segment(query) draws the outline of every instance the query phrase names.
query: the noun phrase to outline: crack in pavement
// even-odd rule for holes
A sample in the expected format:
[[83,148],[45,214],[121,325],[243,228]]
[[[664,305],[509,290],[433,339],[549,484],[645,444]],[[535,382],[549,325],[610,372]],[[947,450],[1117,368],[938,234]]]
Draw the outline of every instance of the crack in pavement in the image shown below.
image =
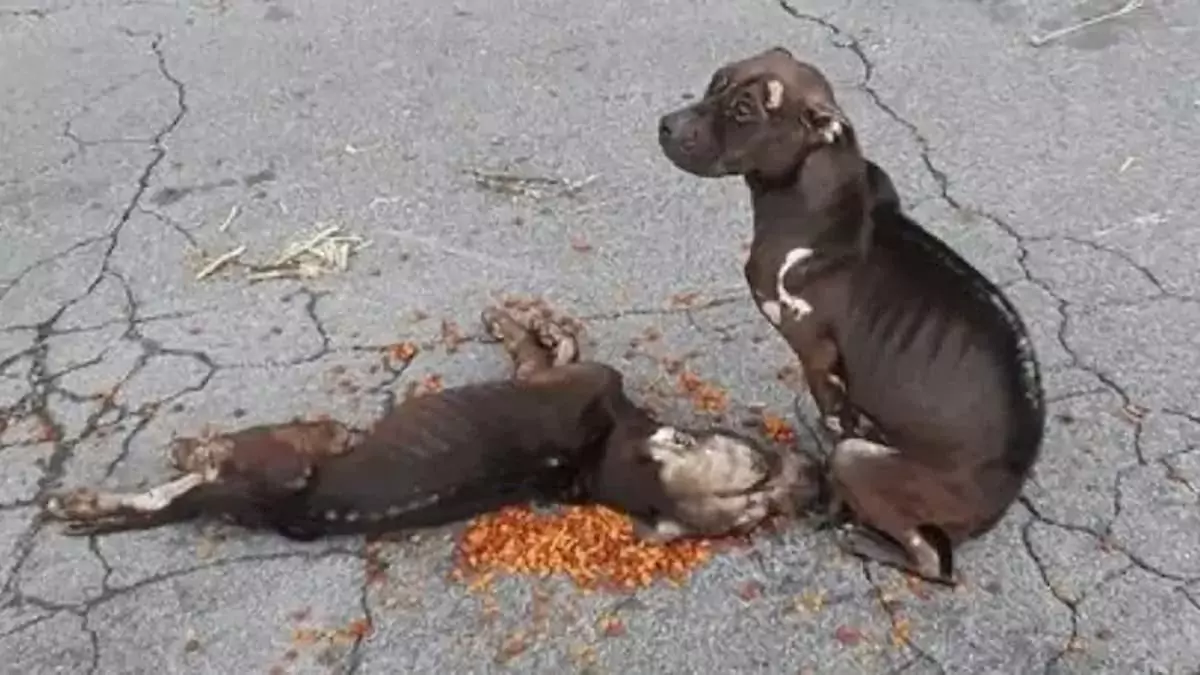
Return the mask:
[[175,581],[190,575],[241,564],[285,560],[303,560],[307,562],[314,562],[340,557],[358,560],[364,559],[361,551],[335,546],[317,551],[288,551],[235,556],[148,576],[131,583],[119,586],[111,586],[110,579],[112,569],[95,544],[97,536],[89,536],[89,546],[104,568],[105,573],[101,583],[101,592],[94,597],[75,603],[57,603],[17,592],[4,603],[4,607],[26,605],[42,610],[45,614],[25,622],[0,635],[0,640],[17,634],[64,612],[82,618],[83,630],[88,636],[92,651],[90,668],[86,671],[90,675],[99,672],[101,646],[98,634],[89,622],[91,614],[94,610],[113,600],[158,584]]
[[91,111],[93,106],[100,101],[132,84],[146,75],[144,71],[123,78],[117,82],[104,87],[96,94],[84,102],[64,123],[59,136],[72,142],[76,147],[75,155],[81,157],[86,156],[87,149],[92,146],[110,144],[154,144],[154,138],[104,139],[89,140],[80,137],[74,130],[74,126],[78,119]]
[[[167,151],[163,144],[171,132],[179,126],[187,112],[185,86],[169,70],[162,45],[164,38],[158,33],[149,45],[160,75],[175,88],[178,108],[172,118],[157,131],[152,140],[154,154],[138,177],[135,192],[108,233],[69,247],[68,252],[108,238],[101,268],[82,293],[66,301],[49,317],[34,327],[35,336],[33,345],[19,355],[31,360],[27,375],[28,393],[15,404],[0,412],[7,417],[16,411],[38,416],[54,441],[54,448],[46,462],[37,486],[34,502],[41,502],[49,488],[61,478],[77,444],[95,432],[95,423],[107,412],[110,401],[102,401],[101,412],[91,414],[79,437],[74,439],[64,438],[64,427],[55,417],[50,405],[50,395],[56,392],[55,380],[60,374],[49,373],[46,360],[49,349],[48,341],[55,335],[55,327],[68,310],[90,296],[105,278],[117,278],[126,289],[127,301],[126,314],[136,316],[136,307],[123,278],[108,264],[118,244],[121,232],[139,205],[159,164],[165,158]],[[0,591],[0,597],[12,593],[20,571],[32,550],[35,537],[41,528],[41,519],[35,518],[13,547],[14,564]],[[126,30],[127,37],[143,37]],[[131,324],[127,332],[136,334],[136,329]]]
[[31,18],[39,20],[47,19],[50,15],[62,10],[58,9],[26,8],[24,9],[19,8],[4,8],[0,10],[0,18],[6,17],[23,18]]
[[[356,675],[361,667],[367,643],[367,635],[356,632],[354,636],[354,640],[346,658],[347,662],[345,666],[344,675]],[[372,581],[370,573],[364,573],[362,582],[359,592],[359,605],[369,630],[374,630],[375,618],[371,603],[371,587]],[[364,538],[358,553],[365,564],[369,565],[371,558],[371,538]]]
[[[876,606],[888,620],[894,636],[898,634],[904,618],[887,598],[885,589],[872,570],[873,563],[862,561],[861,566],[862,575],[871,587]],[[932,654],[911,637],[904,637],[903,646],[914,653],[914,658],[908,663],[902,666],[900,673],[921,663],[927,663],[944,675],[948,672],[945,666]]]
[[1078,595],[1066,595],[1052,582],[1048,564],[1038,553],[1032,539],[1032,529],[1035,524],[1047,524],[1030,509],[1030,517],[1021,527],[1021,540],[1027,554],[1034,563],[1042,582],[1054,598],[1070,611],[1070,635],[1067,641],[1044,665],[1043,672],[1048,675],[1054,671],[1054,667],[1072,651],[1072,647],[1081,638],[1080,627],[1079,606],[1091,592],[1105,584],[1119,578],[1135,567],[1133,563],[1121,567],[1104,575],[1101,579],[1090,587],[1079,591]]

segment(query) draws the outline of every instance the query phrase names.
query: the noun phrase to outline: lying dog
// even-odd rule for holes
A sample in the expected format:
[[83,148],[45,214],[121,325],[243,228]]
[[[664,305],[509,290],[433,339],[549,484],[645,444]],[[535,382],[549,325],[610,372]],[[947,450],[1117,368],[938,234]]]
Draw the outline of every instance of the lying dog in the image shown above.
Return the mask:
[[211,438],[174,440],[169,455],[182,476],[142,493],[115,493],[83,488],[52,497],[45,506],[48,517],[67,521],[69,534],[100,533],[149,527],[210,514],[244,526],[273,529],[292,539],[308,540],[327,534],[372,532],[447,524],[499,506],[537,499],[599,502],[631,515],[640,536],[661,541],[688,535],[715,535],[748,530],[776,509],[791,511],[793,500],[807,498],[804,468],[795,453],[769,453],[747,438],[730,433],[678,429],[659,423],[625,397],[622,374],[604,364],[578,361],[578,344],[565,323],[550,320],[548,311],[532,313],[522,324],[512,313],[492,308],[482,314],[489,331],[500,340],[515,365],[512,379],[473,384],[411,398],[392,410],[365,435],[334,421],[299,422],[256,427]]
[[743,176],[752,198],[754,238],[744,272],[758,307],[801,359],[807,385],[836,443],[828,462],[835,509],[848,506],[854,521],[846,526],[843,543],[855,553],[938,581],[954,581],[953,551],[963,542],[986,533],[1000,520],[1017,497],[1040,454],[1045,414],[1040,369],[1023,320],[998,288],[951,249],[904,214],[888,174],[862,155],[854,130],[821,72],[779,47],[717,69],[702,100],[660,118],[659,134],[661,149],[675,166],[698,177]]

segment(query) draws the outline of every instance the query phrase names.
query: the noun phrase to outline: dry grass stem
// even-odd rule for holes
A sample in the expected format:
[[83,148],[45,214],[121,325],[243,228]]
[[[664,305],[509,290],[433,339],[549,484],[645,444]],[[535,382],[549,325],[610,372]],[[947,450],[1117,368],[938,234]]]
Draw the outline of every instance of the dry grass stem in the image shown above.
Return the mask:
[[242,245],[219,256],[209,263],[196,274],[196,280],[202,280],[210,276],[227,264],[244,254],[246,250],[246,246]]

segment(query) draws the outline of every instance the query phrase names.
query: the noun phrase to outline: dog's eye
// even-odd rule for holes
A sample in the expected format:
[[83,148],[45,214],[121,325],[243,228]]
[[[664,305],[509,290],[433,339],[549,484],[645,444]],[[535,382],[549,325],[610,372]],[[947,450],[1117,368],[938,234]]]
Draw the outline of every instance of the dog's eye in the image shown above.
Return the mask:
[[728,111],[728,117],[738,122],[745,122],[750,121],[756,117],[757,110],[756,106],[749,96],[743,95],[733,102]]

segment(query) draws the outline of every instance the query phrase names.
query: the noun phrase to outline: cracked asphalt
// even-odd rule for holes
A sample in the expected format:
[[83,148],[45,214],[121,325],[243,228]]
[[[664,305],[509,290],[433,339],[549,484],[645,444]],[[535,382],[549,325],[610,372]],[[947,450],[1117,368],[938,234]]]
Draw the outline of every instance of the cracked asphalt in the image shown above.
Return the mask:
[[[0,26],[0,553],[0,668],[6,673],[414,673],[418,672],[649,673],[1200,673],[1200,265],[1200,144],[1200,4],[1163,0],[1076,31],[1070,27],[1125,4],[1082,0],[669,0],[637,4],[499,0],[314,2],[310,0],[1,0]],[[587,324],[589,354],[625,369],[637,395],[672,416],[698,415],[661,385],[670,359],[729,392],[728,421],[760,408],[791,414],[790,356],[751,305],[739,271],[750,225],[743,186],[683,176],[658,154],[656,116],[702,88],[716,65],[778,43],[828,72],[871,157],[891,172],[912,211],[1009,290],[1034,330],[1052,404],[1045,454],[1034,481],[998,529],[960,554],[967,585],[957,592],[928,588],[836,552],[827,535],[796,526],[715,559],[682,588],[656,587],[627,596],[584,594],[557,580],[500,579],[489,594],[448,579],[455,528],[367,547],[352,538],[303,545],[198,523],[95,539],[68,539],[34,517],[47,490],[84,484],[131,485],[165,476],[164,444],[171,436],[321,412],[357,422],[374,418],[412,383],[437,373],[449,385],[505,372],[499,349],[483,339],[476,317],[485,303],[508,292],[541,295]],[[333,223],[368,241],[343,272],[251,283],[246,268]],[[410,340],[423,348],[406,368],[383,358],[387,347]],[[467,339],[451,350],[438,341],[441,321],[457,322]],[[243,257],[198,281],[204,264],[241,246]],[[369,625],[335,640],[311,632]],[[600,627],[614,614],[626,628],[620,636]]]

